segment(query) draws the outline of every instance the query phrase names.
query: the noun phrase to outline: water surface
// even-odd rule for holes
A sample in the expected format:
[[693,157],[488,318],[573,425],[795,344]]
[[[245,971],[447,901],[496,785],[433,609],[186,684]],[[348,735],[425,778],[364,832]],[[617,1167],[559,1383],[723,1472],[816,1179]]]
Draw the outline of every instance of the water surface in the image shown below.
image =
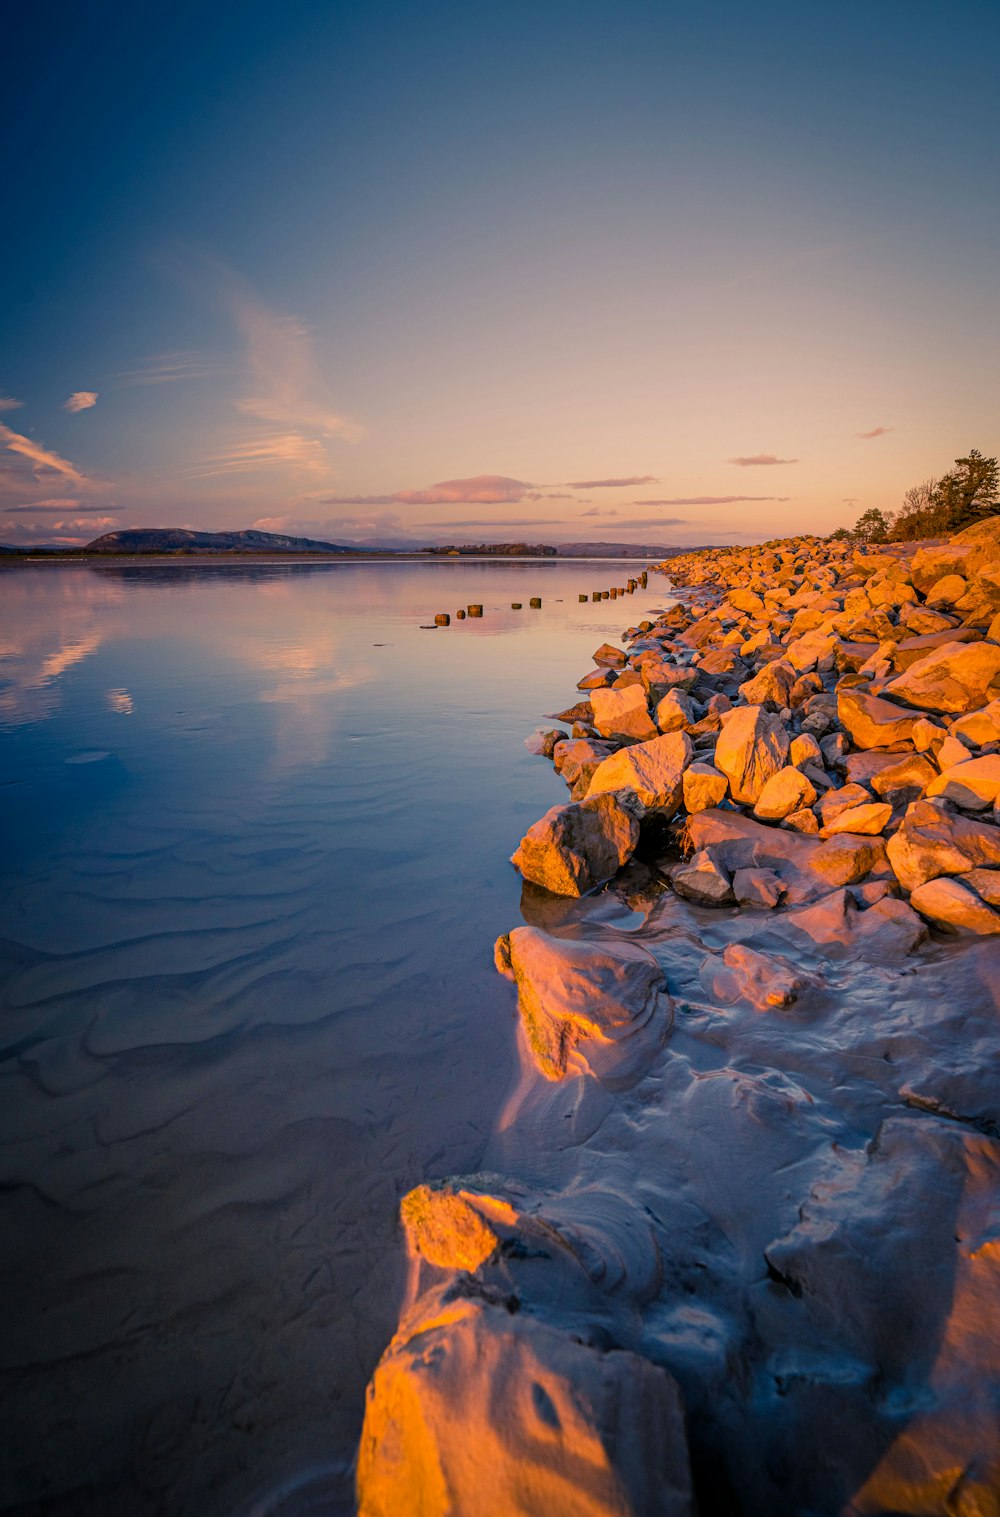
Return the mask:
[[[49,1517],[218,1517],[349,1511],[350,1469],[368,1375],[395,1325],[405,1266],[395,1221],[399,1196],[421,1177],[475,1168],[513,1075],[512,992],[491,968],[492,941],[519,921],[520,881],[505,861],[527,826],[566,791],[522,742],[544,713],[568,705],[593,648],[657,604],[658,586],[620,602],[578,603],[578,593],[625,582],[623,564],[460,560],[420,564],[45,566],[0,571],[0,882],[6,907],[0,947],[0,1258],[6,1307],[0,1354],[0,1510]],[[486,616],[432,633],[420,625],[474,601]]]

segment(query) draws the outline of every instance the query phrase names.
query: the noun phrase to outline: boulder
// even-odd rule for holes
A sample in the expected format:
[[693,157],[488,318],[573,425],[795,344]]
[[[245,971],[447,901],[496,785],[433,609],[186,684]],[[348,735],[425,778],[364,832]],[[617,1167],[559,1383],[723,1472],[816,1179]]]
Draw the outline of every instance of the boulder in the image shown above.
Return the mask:
[[677,866],[670,870],[669,876],[670,884],[676,893],[700,905],[715,906],[732,904],[734,897],[731,883],[728,873],[708,848],[696,852],[688,862]]
[[677,689],[669,691],[657,704],[655,716],[655,723],[660,732],[665,734],[670,732],[683,730],[695,724],[698,719],[697,712],[690,696]]
[[710,960],[702,967],[701,976],[709,991],[715,998],[725,1003],[740,999],[748,1002],[760,1011],[788,1006],[796,1000],[804,982],[786,961],[760,952],[742,944],[730,944],[724,949],[721,967],[717,960]]
[[852,834],[856,836],[873,836],[880,835],[892,817],[892,806],[884,802],[869,802],[847,808],[821,828],[821,835],[825,838],[843,834]]
[[953,931],[984,935],[1000,934],[1000,913],[992,909],[977,893],[955,879],[940,877],[926,881],[913,890],[910,897],[911,904],[923,916],[937,925]]
[[447,1184],[432,1186],[423,1184],[406,1193],[400,1205],[400,1215],[411,1256],[419,1256],[438,1268],[473,1272],[492,1255],[500,1241],[477,1204],[483,1199],[471,1192],[455,1189]]
[[693,746],[687,733],[674,732],[623,749],[602,761],[594,772],[589,785],[588,799],[627,787],[635,792],[644,807],[672,816],[681,803],[683,791],[683,774],[693,756]]
[[734,799],[745,804],[755,804],[767,780],[786,764],[790,743],[788,732],[779,718],[768,713],[759,704],[735,708],[724,714],[714,760],[716,767],[726,775]]
[[856,747],[863,749],[886,748],[892,745],[906,746],[911,740],[918,714],[872,694],[857,685],[839,689],[837,699],[838,718]]
[[1000,869],[978,868],[956,877],[963,883],[971,887],[988,904],[996,908],[1000,908]]
[[910,804],[899,828],[886,845],[888,858],[899,882],[911,893],[927,881],[941,876],[962,874],[977,867],[1000,867],[1000,829],[981,820],[961,817],[951,813],[942,801],[919,800]]
[[921,754],[906,754],[897,763],[889,764],[871,777],[871,787],[877,794],[894,805],[907,803],[919,797],[938,774],[932,763]]
[[754,816],[763,820],[781,820],[793,812],[812,806],[816,799],[816,790],[804,773],[793,766],[786,766],[772,775],[763,786],[754,808]]
[[927,784],[926,794],[928,798],[940,796],[965,809],[979,810],[994,806],[1000,798],[1000,754],[991,754],[961,762],[946,769]]
[[568,1073],[587,1074],[616,1089],[631,1084],[644,1073],[669,1034],[673,1013],[659,964],[649,951],[629,939],[606,942],[555,937],[534,927],[524,926],[497,940],[495,956],[498,969],[517,984],[519,1013],[529,1050],[541,1073],[551,1080],[562,1080]]
[[733,891],[737,901],[742,906],[750,908],[772,909],[779,905],[787,890],[777,873],[771,870],[762,868],[744,868],[736,870],[733,876]]
[[777,660],[765,664],[758,673],[739,687],[739,693],[748,705],[761,705],[770,702],[779,708],[789,705],[791,692],[796,680],[796,672],[790,663],[785,660]]
[[868,803],[871,799],[870,793],[861,785],[856,783],[850,783],[845,786],[827,791],[820,800],[818,806],[821,821],[824,826],[832,822],[840,814],[855,807]]
[[460,1291],[449,1281],[426,1293],[411,1307],[376,1369],[368,1391],[357,1463],[357,1517],[570,1517],[690,1517],[693,1502],[681,1396],[672,1376],[648,1359],[621,1349],[602,1350],[513,1307],[500,1293]]
[[598,665],[617,668],[623,668],[626,663],[626,655],[622,649],[605,642],[592,655],[593,662]]
[[641,741],[656,736],[657,730],[648,711],[645,688],[632,685],[623,688],[595,689],[591,694],[595,725],[602,736],[636,739]]
[[559,895],[580,896],[611,878],[631,856],[637,843],[643,807],[633,790],[603,793],[586,800],[553,807],[530,828],[512,857],[512,861],[523,877]]
[[792,739],[790,747],[790,762],[797,767],[809,764],[814,764],[822,767],[824,763],[824,755],[820,745],[812,734],[804,733]]
[[712,765],[704,762],[693,762],[683,772],[683,802],[685,810],[692,814],[718,805],[724,798],[728,789],[728,781],[724,775]]
[[991,702],[980,710],[958,717],[949,724],[948,732],[962,741],[980,745],[1000,740],[1000,699]]
[[586,738],[573,738],[556,743],[553,748],[552,756],[555,769],[571,788],[581,779],[589,780],[599,764],[615,750],[614,744]]
[[886,687],[887,693],[923,710],[953,713],[971,712],[985,705],[1000,694],[1000,646],[986,642],[963,643],[954,641],[947,643],[914,663]]

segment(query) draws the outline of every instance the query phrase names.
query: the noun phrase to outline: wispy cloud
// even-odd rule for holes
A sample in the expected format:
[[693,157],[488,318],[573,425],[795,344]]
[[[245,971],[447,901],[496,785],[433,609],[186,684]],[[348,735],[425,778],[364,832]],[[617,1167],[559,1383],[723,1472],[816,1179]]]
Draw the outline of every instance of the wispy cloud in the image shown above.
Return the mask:
[[237,441],[187,471],[189,477],[204,478],[225,475],[256,472],[263,469],[284,468],[296,474],[323,476],[329,469],[329,459],[325,449],[318,439],[304,436],[297,431]]
[[877,426],[871,430],[854,434],[859,438],[865,440],[871,440],[887,434],[895,429],[889,427]]
[[423,489],[408,489],[382,495],[332,496],[325,498],[325,503],[332,505],[361,505],[372,506],[398,504],[411,505],[456,504],[500,504],[519,503],[526,499],[543,499],[527,482],[500,475],[481,475],[467,478],[442,481]]
[[53,451],[44,448],[33,440],[14,431],[0,423],[0,444],[9,451],[28,460],[37,479],[43,471],[49,471],[69,480],[79,488],[89,488],[92,482],[71,463]]
[[656,476],[647,475],[641,476],[636,476],[572,481],[568,482],[571,489],[614,488],[630,487],[658,481]]
[[740,467],[768,466],[794,464],[798,462],[798,458],[784,458],[771,454],[762,453],[755,455],[733,457],[726,461]]
[[[616,531],[623,530],[638,530],[647,531],[651,528],[666,528],[680,525],[691,526],[691,522],[683,518],[664,517],[660,518],[621,518],[612,513],[604,513],[603,520],[607,520],[609,526]],[[589,512],[583,514],[590,517],[597,513]]]
[[98,398],[98,393],[89,391],[78,391],[71,394],[64,404],[64,409],[69,412],[76,413],[92,408],[96,405]]
[[432,521],[419,523],[420,527],[429,530],[449,531],[454,528],[501,529],[558,525],[566,524],[566,518],[556,518],[526,517],[528,518],[508,518],[497,520],[483,520],[474,518],[449,521]]
[[31,504],[17,504],[2,507],[2,515],[29,514],[64,514],[72,511],[79,507],[80,501],[76,498],[54,498],[50,497]]
[[0,413],[18,409],[22,407],[23,402],[10,396],[0,395]]
[[643,499],[630,502],[631,506],[652,506],[656,507],[686,505],[726,505],[743,502],[783,502],[792,498],[769,495],[760,496],[742,495],[726,495],[724,496],[704,496],[661,499]]
[[229,366],[219,358],[196,351],[177,350],[147,356],[141,360],[137,368],[119,372],[115,377],[124,386],[145,386],[199,379],[224,372]]

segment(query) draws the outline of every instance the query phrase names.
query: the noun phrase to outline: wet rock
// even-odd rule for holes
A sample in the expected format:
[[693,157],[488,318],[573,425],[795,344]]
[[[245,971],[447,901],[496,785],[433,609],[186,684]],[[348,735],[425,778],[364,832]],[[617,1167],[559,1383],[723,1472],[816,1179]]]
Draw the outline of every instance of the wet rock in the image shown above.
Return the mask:
[[716,906],[731,904],[734,899],[731,881],[727,871],[718,861],[710,849],[696,851],[689,861],[672,869],[669,874],[670,884],[676,893],[701,905]]
[[497,940],[495,957],[499,970],[517,983],[519,1012],[529,1048],[540,1071],[550,1080],[561,1080],[569,1073],[587,1073],[614,1089],[629,1085],[643,1074],[669,1034],[673,1007],[664,985],[662,970],[650,952],[631,940],[604,942],[556,937],[526,925]]
[[887,686],[887,693],[923,710],[953,713],[969,712],[982,707],[1000,694],[1000,646],[983,641],[973,643],[949,642],[913,664]]
[[979,820],[954,816],[941,801],[918,800],[909,806],[899,828],[887,844],[888,858],[900,883],[911,893],[927,881],[946,875],[958,875],[975,868],[1000,866],[1000,828]]
[[442,1290],[422,1298],[410,1312],[376,1370],[368,1394],[357,1468],[358,1517],[561,1517],[691,1517],[692,1499],[681,1396],[672,1377],[646,1359],[619,1348],[604,1352],[486,1295],[479,1298]]
[[742,906],[750,908],[772,909],[780,904],[786,893],[786,888],[779,876],[774,871],[762,868],[744,868],[736,870],[733,876],[733,889],[737,902]]
[[680,806],[683,792],[683,773],[692,759],[693,747],[687,733],[674,732],[623,749],[603,761],[595,771],[591,780],[588,795],[593,798],[607,791],[619,791],[626,787],[634,791],[645,808],[672,816]]
[[715,753],[715,766],[726,775],[734,799],[745,804],[755,804],[768,780],[786,764],[790,743],[788,732],[781,721],[758,705],[735,708],[722,716],[722,725]]
[[598,669],[586,675],[577,682],[577,690],[590,690],[609,687],[614,683],[615,678],[614,671],[610,669]]
[[553,807],[530,828],[512,857],[512,861],[523,877],[559,895],[580,896],[611,878],[633,853],[638,839],[643,806],[632,790],[600,794],[582,801]]
[[566,741],[567,735],[563,729],[538,729],[525,740],[525,745],[529,752],[537,756],[552,758],[556,745],[561,742]]
[[702,970],[702,979],[710,993],[724,1004],[743,999],[761,1011],[793,1005],[803,987],[803,978],[785,960],[764,954],[742,944],[730,944],[724,949],[721,967],[718,960],[708,960]]
[[954,878],[939,877],[927,881],[914,889],[910,897],[911,904],[923,916],[937,925],[953,931],[984,935],[1000,934],[1000,914],[984,901],[979,894]]
[[636,739],[640,741],[657,736],[657,729],[650,716],[644,688],[637,686],[626,686],[625,688],[597,689],[592,692],[591,697],[595,725],[602,736]]

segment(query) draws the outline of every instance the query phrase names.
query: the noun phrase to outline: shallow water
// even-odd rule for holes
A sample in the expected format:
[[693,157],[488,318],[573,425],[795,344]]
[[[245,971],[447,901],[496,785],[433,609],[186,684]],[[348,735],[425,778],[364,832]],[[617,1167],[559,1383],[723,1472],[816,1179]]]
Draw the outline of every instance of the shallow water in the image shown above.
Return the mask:
[[[544,714],[569,704],[592,649],[662,601],[662,580],[623,602],[578,603],[578,592],[624,583],[628,567],[601,563],[459,561],[437,563],[16,568],[0,574],[0,882],[6,907],[0,954],[3,1030],[0,1066],[0,1259],[7,1310],[0,1348],[0,1510],[63,1517],[205,1517],[346,1512],[365,1383],[395,1324],[406,1271],[396,1225],[397,1198],[421,1177],[475,1168],[513,1077],[512,995],[491,967],[492,941],[519,921],[520,880],[504,862],[528,824],[566,793],[548,763],[527,754],[523,740]],[[430,632],[420,625],[470,602],[484,602],[485,618]]]

